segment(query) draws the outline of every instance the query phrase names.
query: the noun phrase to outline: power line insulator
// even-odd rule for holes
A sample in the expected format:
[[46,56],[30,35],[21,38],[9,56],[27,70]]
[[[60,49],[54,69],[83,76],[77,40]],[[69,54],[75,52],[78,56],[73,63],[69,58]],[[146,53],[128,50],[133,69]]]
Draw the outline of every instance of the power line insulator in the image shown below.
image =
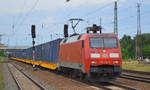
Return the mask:
[[87,27],[87,32],[88,34],[91,30],[93,33],[97,33],[97,31],[100,31],[101,34],[102,32],[101,33],[102,27],[100,26],[95,25],[97,24],[93,24],[93,27]]

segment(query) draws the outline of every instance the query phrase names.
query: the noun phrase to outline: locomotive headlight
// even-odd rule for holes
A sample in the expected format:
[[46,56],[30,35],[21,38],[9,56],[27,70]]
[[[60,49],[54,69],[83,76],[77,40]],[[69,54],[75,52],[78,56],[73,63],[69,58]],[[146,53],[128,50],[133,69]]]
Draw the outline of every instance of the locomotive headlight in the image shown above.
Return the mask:
[[114,64],[118,64],[120,62],[118,60],[114,60],[113,62]]
[[112,58],[118,58],[119,57],[119,53],[110,53],[109,57],[110,56]]
[[98,62],[94,61],[91,61],[92,64],[96,64]]
[[93,58],[100,58],[101,57],[99,53],[91,53],[90,57]]

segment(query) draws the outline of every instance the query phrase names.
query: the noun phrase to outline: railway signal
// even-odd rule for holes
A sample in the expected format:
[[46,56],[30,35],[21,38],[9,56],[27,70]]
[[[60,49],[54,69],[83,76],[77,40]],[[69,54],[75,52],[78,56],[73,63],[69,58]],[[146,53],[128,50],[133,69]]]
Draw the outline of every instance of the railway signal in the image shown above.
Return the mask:
[[69,2],[71,0],[66,0],[66,2]]
[[[33,49],[32,50],[32,59],[35,60],[35,42],[36,34],[35,29],[36,31],[36,26],[34,25],[32,25],[31,28],[32,41],[33,48],[32,46]],[[35,67],[34,63],[33,66],[34,67]]]
[[33,25],[32,24],[31,29],[32,38],[36,38],[36,36],[35,31],[36,27],[37,26]]
[[64,26],[64,36],[65,38],[69,36],[68,33],[68,25],[66,23]]

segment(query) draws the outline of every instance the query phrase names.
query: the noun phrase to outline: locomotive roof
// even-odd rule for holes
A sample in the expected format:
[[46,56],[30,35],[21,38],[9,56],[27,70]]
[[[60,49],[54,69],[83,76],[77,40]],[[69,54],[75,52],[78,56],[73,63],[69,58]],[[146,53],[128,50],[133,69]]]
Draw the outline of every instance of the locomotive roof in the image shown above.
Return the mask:
[[113,33],[103,33],[101,34],[97,33],[95,34],[91,33],[93,34],[90,33],[88,34],[84,34],[82,35],[89,36],[94,36],[107,37],[116,37],[117,35]]
[[117,35],[113,33],[109,33],[97,34],[99,33],[95,34],[87,33],[89,34],[81,34],[68,37],[63,39],[60,44],[62,44],[74,42],[81,40],[83,40],[87,38],[88,37],[117,37]]

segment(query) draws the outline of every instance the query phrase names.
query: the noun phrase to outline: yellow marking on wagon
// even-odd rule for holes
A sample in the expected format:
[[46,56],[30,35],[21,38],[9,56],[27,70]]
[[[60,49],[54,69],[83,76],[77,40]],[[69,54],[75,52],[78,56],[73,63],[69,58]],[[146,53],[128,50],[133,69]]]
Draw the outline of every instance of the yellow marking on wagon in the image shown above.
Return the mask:
[[41,60],[42,61],[37,60],[39,61],[33,60],[23,59],[11,57],[10,59],[13,60],[19,61],[32,64],[46,68],[53,70],[56,70],[57,69],[59,65],[54,63],[44,62]]

